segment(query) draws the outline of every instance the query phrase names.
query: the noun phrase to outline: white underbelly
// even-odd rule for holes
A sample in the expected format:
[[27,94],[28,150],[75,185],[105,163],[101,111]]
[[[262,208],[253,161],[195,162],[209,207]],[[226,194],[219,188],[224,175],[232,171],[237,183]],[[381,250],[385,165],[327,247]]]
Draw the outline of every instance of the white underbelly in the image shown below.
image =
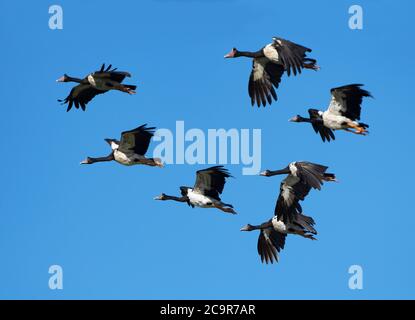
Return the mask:
[[194,192],[190,189],[189,188],[187,195],[189,199],[192,204],[198,207],[205,208],[210,208],[214,207],[213,204],[216,200],[195,192]]
[[336,130],[344,129],[348,127],[346,123],[350,122],[350,120],[344,116],[331,114],[331,113],[324,112],[322,117],[325,126],[331,129]]
[[131,153],[133,154],[128,154],[120,151],[118,150],[114,150],[114,157],[115,161],[121,164],[129,166],[129,165],[133,165],[140,164],[141,157],[138,155]]

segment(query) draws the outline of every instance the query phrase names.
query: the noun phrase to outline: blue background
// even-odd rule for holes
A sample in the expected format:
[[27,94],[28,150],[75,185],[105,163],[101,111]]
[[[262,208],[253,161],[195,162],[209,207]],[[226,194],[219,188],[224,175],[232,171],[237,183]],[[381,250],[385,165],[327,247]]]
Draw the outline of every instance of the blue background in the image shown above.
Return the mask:
[[[412,168],[414,107],[413,102],[413,1],[359,1],[364,11],[364,30],[354,31],[348,28],[348,9],[354,1],[254,1],[0,1],[1,75],[1,150],[0,167],[2,180],[0,210],[0,297],[5,298],[41,298],[56,299],[79,298],[247,298],[251,299],[320,298],[336,299],[415,298],[413,225],[415,220],[412,204],[414,172]],[[144,123],[174,130],[176,120],[184,120],[186,128],[262,128],[262,168],[278,169],[295,160],[307,160],[329,165],[341,182],[326,185],[321,192],[313,191],[303,204],[304,211],[317,221],[318,241],[289,236],[278,265],[261,265],[256,250],[257,234],[238,231],[246,223],[260,223],[272,216],[280,179],[241,175],[242,166],[227,165],[235,177],[227,183],[222,199],[236,206],[239,215],[232,216],[214,210],[192,209],[183,204],[152,201],[161,192],[176,194],[180,185],[193,185],[195,171],[206,166],[172,165],[162,169],[138,166],[127,168],[112,162],[80,167],[79,162],[87,156],[107,155],[109,150],[103,138],[118,138],[120,132]],[[245,59],[225,60],[222,56],[235,46],[242,50],[256,50],[268,43],[275,34],[312,48],[322,68],[318,73],[306,71],[299,77],[284,78],[278,91],[280,100],[268,108],[251,108],[247,90],[251,61]],[[326,108],[330,88],[354,82],[365,84],[376,98],[364,100],[362,120],[371,125],[368,138],[338,131],[336,143],[324,144],[308,125],[288,123],[287,119],[296,114],[305,114],[308,107]],[[104,61],[133,74],[129,82],[138,85],[137,96],[112,91],[93,100],[85,113],[79,110],[66,111],[56,100],[67,95],[72,85],[54,82],[64,73],[81,77],[98,68]],[[53,264],[62,265],[64,272],[64,290],[48,289],[48,267]],[[354,264],[362,265],[364,272],[364,290],[348,289],[348,267]],[[48,7],[53,4],[62,5],[64,13],[64,30],[50,30]]]

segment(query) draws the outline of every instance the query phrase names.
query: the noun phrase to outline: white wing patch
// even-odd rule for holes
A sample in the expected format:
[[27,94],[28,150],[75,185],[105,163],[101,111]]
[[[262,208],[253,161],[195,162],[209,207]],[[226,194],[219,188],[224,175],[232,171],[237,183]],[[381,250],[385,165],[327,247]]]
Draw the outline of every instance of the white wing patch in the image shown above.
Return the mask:
[[345,107],[343,103],[336,100],[334,96],[333,95],[331,100],[327,111],[332,114],[339,115],[343,115],[342,112],[344,112],[346,108]]
[[256,58],[255,60],[254,58],[253,73],[253,80],[255,81],[259,81],[257,80],[262,79],[265,71],[265,66],[268,61],[268,59],[266,58]]
[[289,208],[291,205],[292,207],[294,198],[292,192],[292,188],[286,185],[283,185],[282,188],[281,196],[283,197],[284,201]]

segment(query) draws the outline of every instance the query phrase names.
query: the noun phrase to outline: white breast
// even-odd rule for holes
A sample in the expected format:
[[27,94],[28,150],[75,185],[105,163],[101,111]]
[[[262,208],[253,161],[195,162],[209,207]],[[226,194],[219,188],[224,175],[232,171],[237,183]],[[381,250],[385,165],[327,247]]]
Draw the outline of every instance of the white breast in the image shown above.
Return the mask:
[[278,220],[277,216],[272,219],[272,224],[275,230],[281,233],[287,233],[287,228],[283,221]]
[[289,169],[292,175],[297,176],[297,173],[298,169],[296,165],[296,162],[293,162],[289,164]]
[[118,150],[114,150],[114,159],[119,163],[125,165],[131,165],[138,164],[135,160],[135,155],[133,154],[127,154]]
[[344,124],[350,121],[349,119],[343,116],[339,115],[333,114],[327,111],[325,111],[322,116],[324,124],[327,127],[336,130],[347,128]]
[[210,208],[213,207],[213,203],[215,200],[203,195],[193,191],[192,189],[189,189],[187,195],[189,199],[192,204],[198,207],[206,208]]
[[272,44],[268,44],[268,45],[264,47],[263,52],[266,57],[274,63],[280,64],[279,56],[278,52]]

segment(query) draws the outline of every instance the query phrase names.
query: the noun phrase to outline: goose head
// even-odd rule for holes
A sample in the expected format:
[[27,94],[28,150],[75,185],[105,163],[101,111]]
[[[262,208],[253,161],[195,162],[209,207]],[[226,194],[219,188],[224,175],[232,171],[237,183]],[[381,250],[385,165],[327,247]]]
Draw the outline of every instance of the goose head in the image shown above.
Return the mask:
[[224,58],[234,58],[238,57],[238,55],[239,51],[235,48],[232,48],[232,49],[229,53],[224,56]]
[[166,194],[163,193],[161,194],[160,195],[155,197],[154,200],[167,200],[167,198]]
[[71,77],[70,77],[66,74],[63,75],[63,76],[56,80],[56,82],[69,82]]
[[248,224],[246,225],[239,230],[241,231],[252,231],[256,229],[250,224]]
[[86,159],[80,162],[80,164],[92,164],[93,162],[91,158],[89,157],[86,158]]
[[302,122],[302,117],[299,115],[297,115],[289,119],[290,122]]

